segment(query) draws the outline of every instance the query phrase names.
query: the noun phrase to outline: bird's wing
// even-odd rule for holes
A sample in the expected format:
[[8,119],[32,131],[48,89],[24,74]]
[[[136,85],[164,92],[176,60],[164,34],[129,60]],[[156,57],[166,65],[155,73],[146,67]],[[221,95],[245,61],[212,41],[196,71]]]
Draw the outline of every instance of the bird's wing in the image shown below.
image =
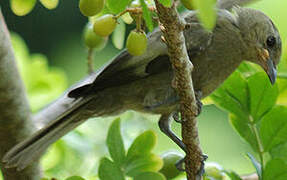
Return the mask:
[[[84,96],[109,87],[113,87],[121,85],[140,79],[144,78],[152,74],[157,73],[171,69],[170,66],[166,45],[164,43],[161,39],[161,33],[159,29],[157,29],[149,35],[148,40],[148,46],[146,51],[143,55],[139,56],[133,56],[129,54],[126,50],[123,51],[117,56],[107,65],[103,68],[101,68],[101,73],[95,78],[94,82],[75,89],[70,92],[68,96],[76,98]],[[196,55],[199,51],[207,47],[210,41],[212,33],[205,30],[200,24],[198,20],[195,15],[195,12],[190,12],[184,17],[189,24],[189,28],[185,30],[186,43],[189,55],[192,56]]]
[[233,8],[231,7],[238,6],[244,6],[244,5],[258,1],[260,0],[218,0],[217,3],[217,8],[220,9],[225,9],[230,10]]

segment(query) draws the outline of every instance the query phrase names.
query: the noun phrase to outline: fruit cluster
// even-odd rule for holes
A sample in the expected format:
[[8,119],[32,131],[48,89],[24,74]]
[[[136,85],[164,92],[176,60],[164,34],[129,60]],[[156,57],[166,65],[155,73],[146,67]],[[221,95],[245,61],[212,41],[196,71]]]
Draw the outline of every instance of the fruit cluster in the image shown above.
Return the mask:
[[[84,33],[84,37],[85,43],[87,47],[93,49],[100,50],[104,48],[108,39],[108,37],[115,29],[118,23],[117,22],[118,18],[128,13],[132,13],[130,17],[136,20],[137,26],[135,30],[131,31],[127,39],[126,46],[127,49],[130,54],[136,56],[142,55],[146,51],[147,45],[147,38],[145,33],[142,28],[141,21],[141,13],[135,13],[135,11],[139,11],[131,8],[139,8],[140,4],[134,2],[130,4],[130,9],[120,13],[118,15],[106,14],[101,13],[105,6],[105,0],[79,0],[79,8],[82,14],[88,17],[93,17],[92,24],[93,24],[91,27],[91,21],[85,28]],[[104,14],[100,16],[99,14]]]

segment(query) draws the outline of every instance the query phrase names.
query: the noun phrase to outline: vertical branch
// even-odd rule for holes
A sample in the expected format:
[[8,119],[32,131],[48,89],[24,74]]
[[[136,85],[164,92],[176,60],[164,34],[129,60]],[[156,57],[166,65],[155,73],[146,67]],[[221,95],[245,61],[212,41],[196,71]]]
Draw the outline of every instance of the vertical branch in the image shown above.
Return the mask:
[[20,172],[17,171],[16,168],[7,169],[4,167],[5,165],[1,160],[5,153],[11,148],[25,138],[30,135],[33,131],[33,125],[31,120],[31,116],[23,84],[21,80],[18,72],[16,66],[15,58],[13,52],[8,31],[3,17],[0,10],[0,78],[0,145],[0,167],[5,180],[36,180],[40,179],[40,171],[38,167],[38,163],[36,162],[31,165],[24,170]]
[[179,17],[178,13],[174,4],[171,8],[165,7],[156,0],[155,1],[156,6],[158,13],[159,18],[161,25],[161,29],[163,33],[164,39],[168,48],[169,56],[173,67],[174,73],[173,86],[179,95],[180,97],[180,109],[182,117],[182,135],[183,141],[187,148],[185,163],[185,166],[187,174],[187,178],[190,180],[195,180],[198,172],[201,166],[202,158],[202,152],[199,145],[199,142],[196,117],[197,108],[193,86],[192,79],[192,72],[193,66],[188,56],[185,44],[185,40],[183,32],[185,26],[185,22]]

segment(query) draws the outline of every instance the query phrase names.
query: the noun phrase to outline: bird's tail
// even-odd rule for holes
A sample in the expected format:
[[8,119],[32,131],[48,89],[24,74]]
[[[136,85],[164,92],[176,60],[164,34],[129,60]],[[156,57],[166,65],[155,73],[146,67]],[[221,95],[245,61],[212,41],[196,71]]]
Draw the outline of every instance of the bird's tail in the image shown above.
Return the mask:
[[40,157],[45,151],[48,147],[50,145],[73,129],[85,121],[88,117],[83,113],[87,113],[83,109],[88,104],[91,98],[82,98],[75,100],[71,103],[72,99],[69,99],[70,103],[68,108],[64,107],[64,104],[55,103],[50,105],[50,107],[46,108],[42,115],[42,119],[51,119],[51,117],[44,117],[47,115],[53,116],[57,115],[57,111],[56,114],[45,112],[46,111],[52,111],[56,108],[59,109],[63,108],[65,112],[58,111],[58,117],[52,117],[54,120],[27,139],[13,147],[3,158],[4,163],[6,168],[17,167],[17,170],[22,170],[27,166],[33,161]]

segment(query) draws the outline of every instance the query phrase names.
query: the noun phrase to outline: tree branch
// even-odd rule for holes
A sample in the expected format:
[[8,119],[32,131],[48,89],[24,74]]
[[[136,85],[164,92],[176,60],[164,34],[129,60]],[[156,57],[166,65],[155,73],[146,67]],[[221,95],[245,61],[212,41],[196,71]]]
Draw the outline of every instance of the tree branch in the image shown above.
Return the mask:
[[185,40],[183,30],[185,26],[185,22],[179,17],[178,13],[174,4],[171,8],[165,7],[156,0],[155,1],[156,6],[158,13],[159,19],[161,24],[160,27],[163,33],[164,39],[168,48],[170,60],[173,66],[174,73],[173,86],[178,93],[180,97],[180,108],[182,119],[182,135],[183,141],[187,148],[185,163],[185,166],[188,180],[195,180],[196,176],[199,171],[203,159],[202,152],[200,148],[199,143],[197,124],[196,118],[197,110],[195,95],[193,87],[192,78],[192,74],[193,66],[188,56],[185,44]]
[[[8,31],[3,17],[0,10],[0,78],[0,145],[0,161],[5,153],[11,148],[22,140],[30,135],[33,131],[33,125],[31,120],[31,116],[23,84],[17,69]],[[8,169],[4,168],[4,164],[1,160],[0,163],[0,167],[5,180],[36,180],[40,179],[41,174],[37,162],[34,163],[24,170],[20,172],[17,171],[16,168]]]

